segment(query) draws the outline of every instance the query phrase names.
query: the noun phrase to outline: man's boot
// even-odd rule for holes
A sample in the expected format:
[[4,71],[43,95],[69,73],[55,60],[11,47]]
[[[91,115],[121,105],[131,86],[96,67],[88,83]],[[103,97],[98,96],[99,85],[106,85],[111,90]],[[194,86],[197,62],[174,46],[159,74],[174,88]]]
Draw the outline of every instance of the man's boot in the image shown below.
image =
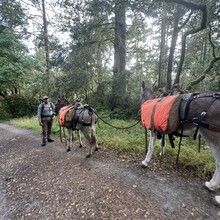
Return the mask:
[[44,138],[41,146],[45,146],[46,144],[46,140]]
[[50,138],[48,138],[48,142],[54,142],[54,140]]

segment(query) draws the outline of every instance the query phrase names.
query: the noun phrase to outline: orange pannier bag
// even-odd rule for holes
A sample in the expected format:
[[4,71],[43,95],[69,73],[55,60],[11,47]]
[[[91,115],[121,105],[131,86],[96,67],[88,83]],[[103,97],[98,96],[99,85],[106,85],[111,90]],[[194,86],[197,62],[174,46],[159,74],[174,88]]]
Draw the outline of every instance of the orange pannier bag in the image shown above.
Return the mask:
[[173,95],[171,96],[164,97],[162,98],[158,98],[146,101],[141,106],[141,117],[142,123],[147,129],[168,134],[172,133],[173,132],[178,129],[179,123],[179,107],[181,99],[181,95]]
[[60,126],[64,126],[65,122],[68,122],[72,120],[74,116],[74,112],[75,108],[74,110],[75,106],[73,105],[67,105],[69,106],[65,106],[60,109],[59,114],[58,121]]

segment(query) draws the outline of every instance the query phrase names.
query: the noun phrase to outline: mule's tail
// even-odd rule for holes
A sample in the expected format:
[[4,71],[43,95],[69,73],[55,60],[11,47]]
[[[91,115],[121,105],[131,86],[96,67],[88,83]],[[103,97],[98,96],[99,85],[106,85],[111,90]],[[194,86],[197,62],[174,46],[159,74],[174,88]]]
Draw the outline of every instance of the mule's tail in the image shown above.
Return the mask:
[[91,118],[91,143],[93,146],[94,144],[96,148],[97,147],[96,144],[97,146],[96,137],[96,127],[97,117],[95,112],[90,106],[89,112],[88,112]]
[[88,114],[91,119],[90,122],[91,127],[93,127],[94,125],[94,128],[97,121],[97,116],[93,108],[89,106],[87,110],[88,110]]

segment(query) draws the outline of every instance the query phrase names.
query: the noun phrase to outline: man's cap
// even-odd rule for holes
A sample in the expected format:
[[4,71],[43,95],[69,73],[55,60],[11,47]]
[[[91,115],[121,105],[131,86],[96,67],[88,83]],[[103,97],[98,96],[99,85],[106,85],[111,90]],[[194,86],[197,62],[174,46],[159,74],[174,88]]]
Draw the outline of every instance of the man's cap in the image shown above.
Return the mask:
[[42,100],[48,99],[48,96],[43,96]]

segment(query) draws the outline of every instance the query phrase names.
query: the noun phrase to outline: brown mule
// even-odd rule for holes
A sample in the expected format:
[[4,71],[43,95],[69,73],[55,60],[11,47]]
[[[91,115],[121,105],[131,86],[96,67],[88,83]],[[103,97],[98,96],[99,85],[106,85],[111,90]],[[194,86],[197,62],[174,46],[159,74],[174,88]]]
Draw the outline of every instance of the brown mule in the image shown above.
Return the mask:
[[[206,182],[205,181],[205,185],[210,191],[214,191],[220,188],[220,92],[212,93],[208,93],[192,94],[181,94],[181,101],[179,109],[180,124],[179,128],[172,134],[179,136],[196,136],[198,132],[203,138],[207,144],[210,148],[215,159],[215,171],[213,176],[210,181]],[[155,146],[156,136],[156,132],[151,129],[151,135],[147,154],[145,158],[142,162],[142,167],[147,167],[151,159],[152,154]],[[150,88],[145,87],[144,81],[142,84],[142,95],[141,93],[142,103],[148,100],[156,98],[153,92]]]
[[[67,128],[68,134],[67,143],[66,143],[68,147],[66,151],[70,151],[73,140],[71,142],[71,134],[72,136],[74,130],[78,131],[77,132],[77,135],[79,139],[80,143],[80,147],[82,147],[82,143],[80,133],[81,132],[83,133],[85,137],[89,144],[89,152],[86,157],[90,157],[92,153],[96,150],[98,150],[96,134],[96,127],[97,117],[93,108],[87,105],[83,105],[79,102],[81,101],[77,101],[72,105],[76,106],[74,108],[74,113],[72,121],[68,122],[65,122],[62,126],[63,128]],[[55,106],[55,111],[58,116],[58,121],[59,119],[59,112],[61,108],[70,104],[64,97],[59,97],[58,101]]]

